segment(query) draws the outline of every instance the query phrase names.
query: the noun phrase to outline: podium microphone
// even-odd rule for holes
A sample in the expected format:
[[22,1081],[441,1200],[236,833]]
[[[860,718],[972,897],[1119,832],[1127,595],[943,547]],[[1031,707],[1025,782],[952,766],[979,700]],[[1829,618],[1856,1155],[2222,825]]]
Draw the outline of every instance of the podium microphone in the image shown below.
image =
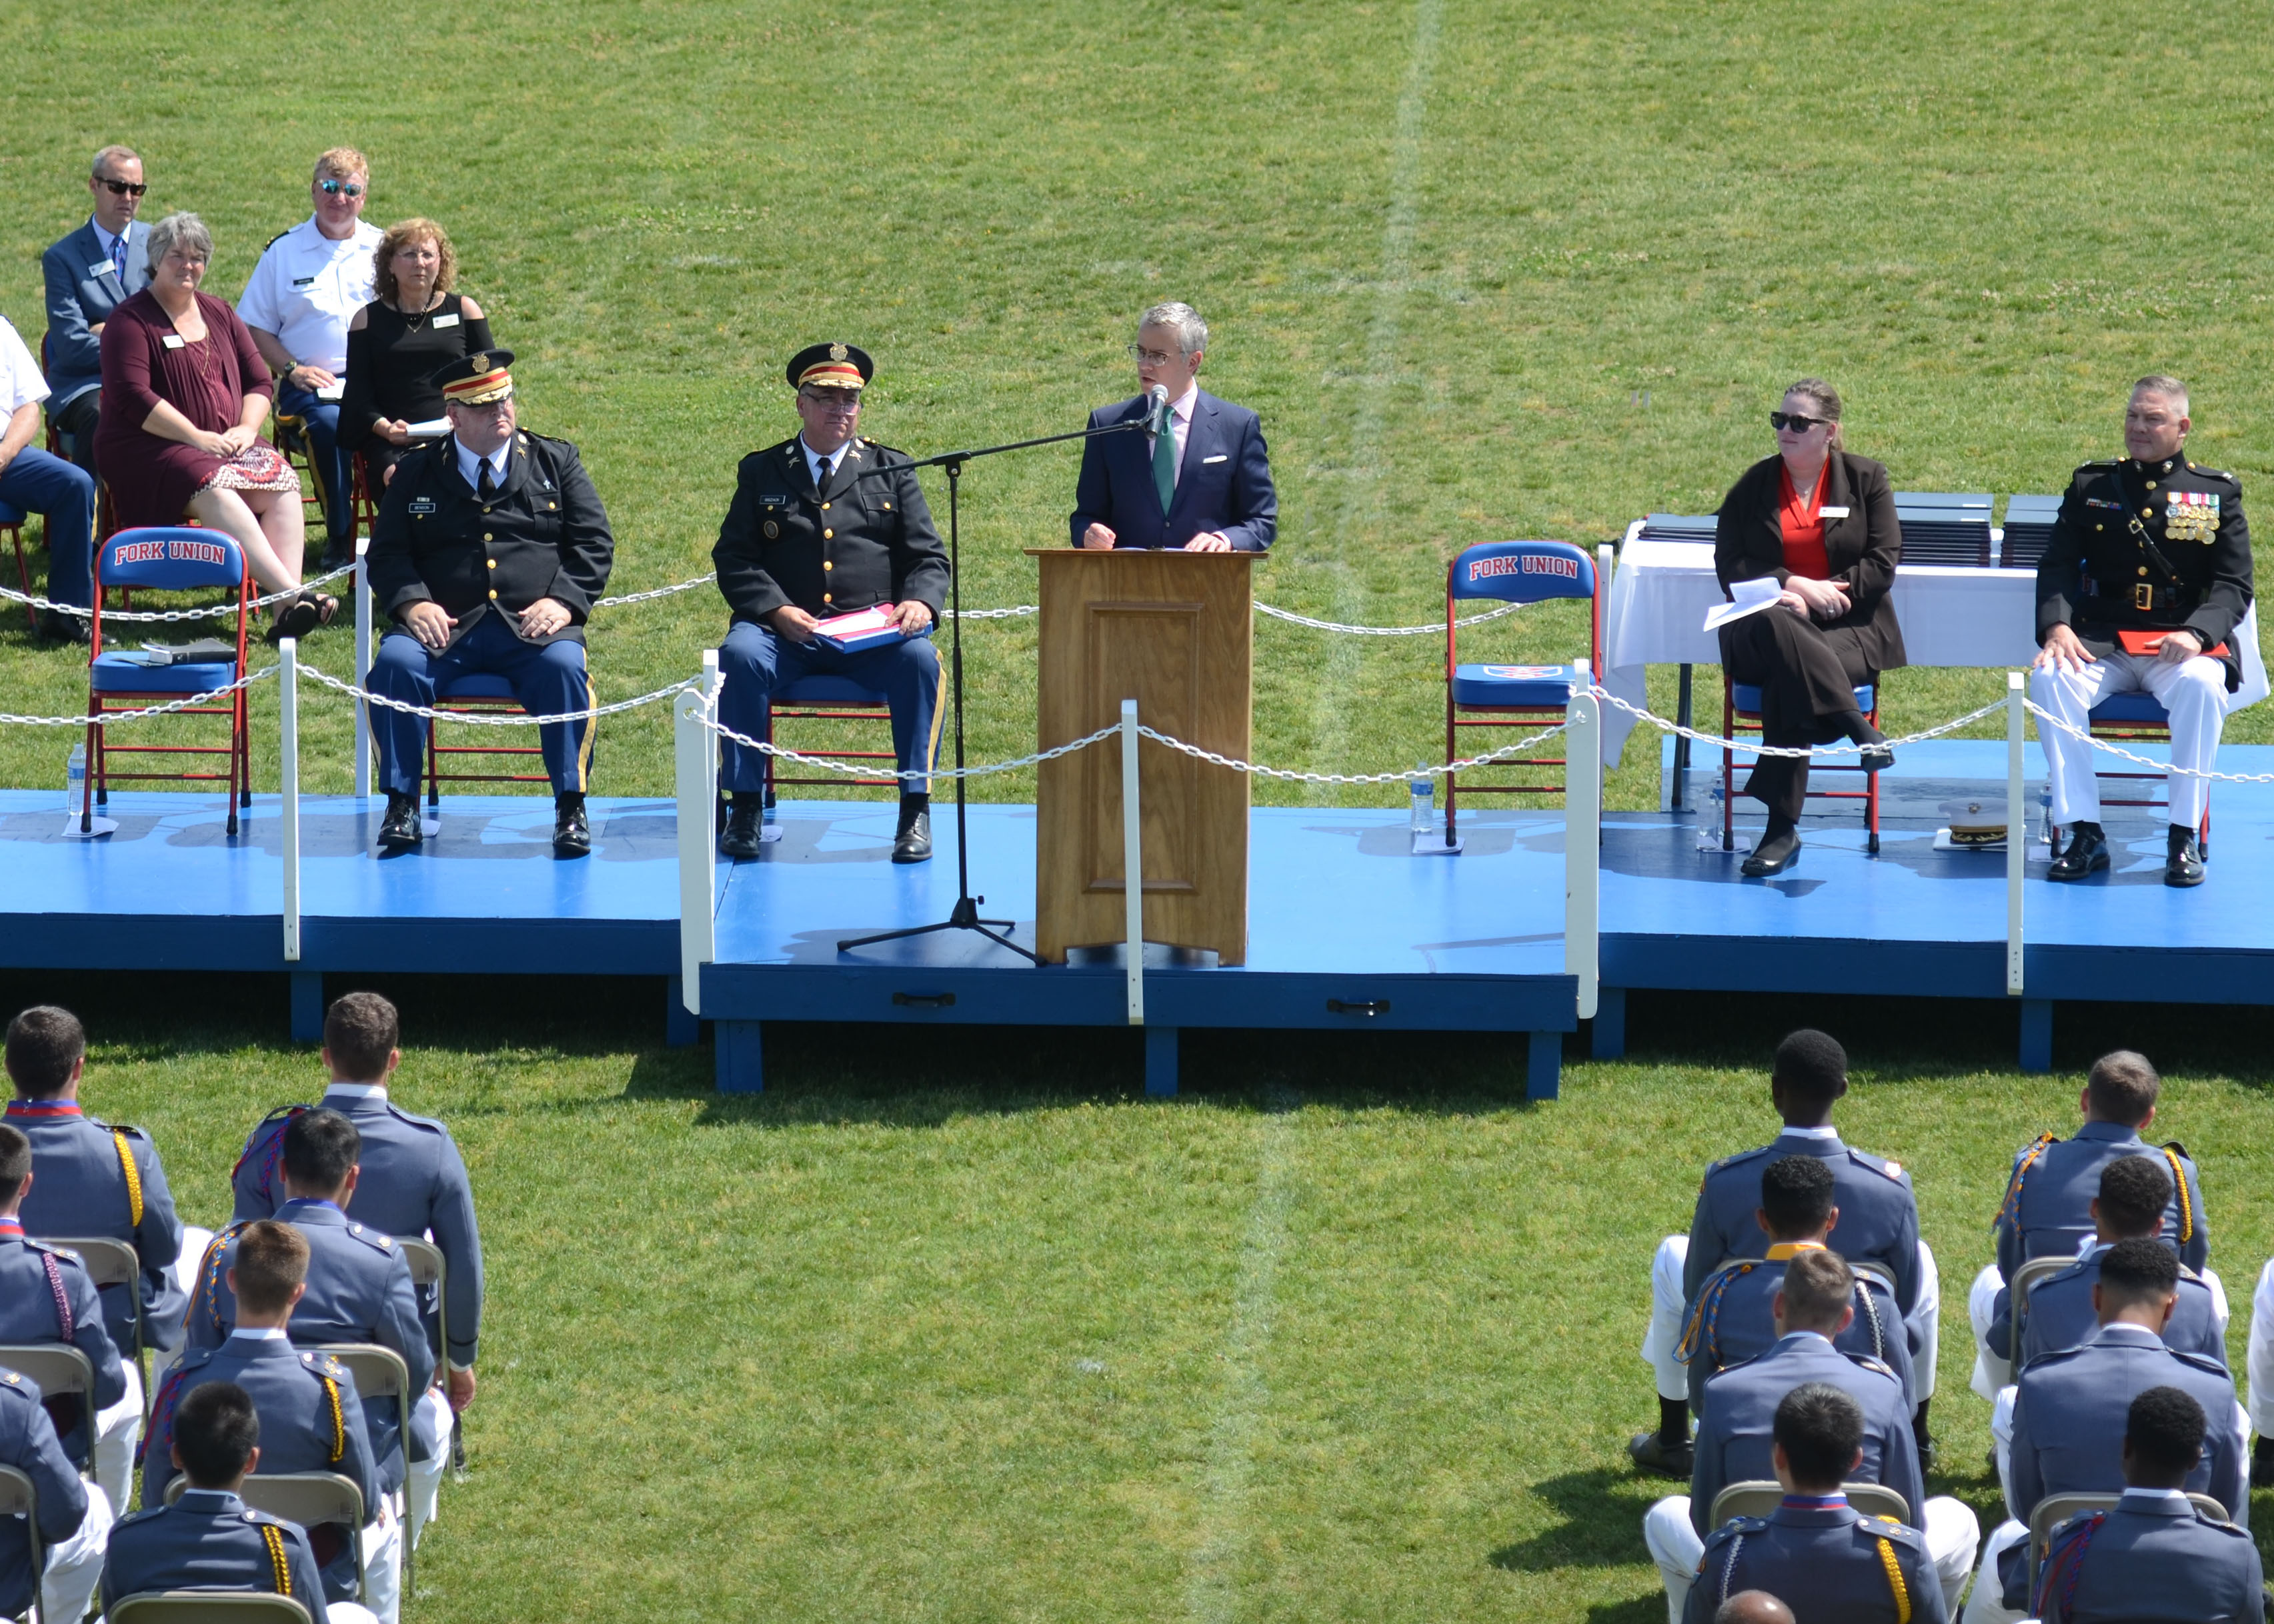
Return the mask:
[[1147,433],[1156,436],[1169,431],[1170,400],[1165,387],[1156,383],[1147,393],[1148,410],[1147,419]]

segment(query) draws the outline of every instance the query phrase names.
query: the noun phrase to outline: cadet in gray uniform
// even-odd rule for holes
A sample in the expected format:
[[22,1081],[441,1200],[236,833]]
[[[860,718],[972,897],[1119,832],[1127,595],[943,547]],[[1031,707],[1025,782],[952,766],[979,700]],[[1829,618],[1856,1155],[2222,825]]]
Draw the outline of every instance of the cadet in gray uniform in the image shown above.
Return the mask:
[[[414,1543],[433,1515],[456,1417],[473,1403],[484,1289],[483,1254],[467,1169],[447,1126],[433,1118],[413,1115],[390,1101],[388,1086],[401,1061],[398,1012],[379,994],[358,990],[335,1000],[327,1015],[323,1058],[332,1080],[321,1105],[350,1118],[362,1138],[356,1183],[344,1203],[350,1219],[396,1238],[431,1240],[444,1256],[446,1288],[439,1303],[431,1290],[420,1294],[431,1346],[445,1366],[443,1387],[429,1390],[414,1410],[408,1506]],[[281,1164],[283,1135],[291,1118],[311,1108],[293,1105],[274,1112],[252,1133],[234,1171],[235,1215],[239,1221],[271,1215],[284,1198]],[[441,1346],[442,1308],[447,1308],[448,1347]]]
[[[35,1386],[16,1371],[0,1368],[0,1465],[13,1468],[31,1479],[37,1495],[39,1530],[44,1554],[44,1575],[39,1590],[42,1618],[60,1621],[80,1620],[95,1589],[113,1520],[112,1508],[103,1492],[91,1492],[64,1452]],[[15,1518],[0,1518],[0,1613],[11,1619],[24,1613],[34,1599],[30,1542],[25,1523]]]
[[1862,1461],[1863,1410],[1846,1392],[1822,1383],[1810,1383],[1790,1392],[1779,1404],[1773,1423],[1775,1475],[1787,1493],[1770,1518],[1735,1518],[1708,1538],[1683,1612],[1682,1624],[1707,1624],[1723,1603],[1748,1588],[1764,1590],[1785,1601],[1797,1624],[1946,1624],[1944,1594],[1918,1530],[1891,1521],[1864,1517],[1849,1506],[1840,1486]]
[[[2070,1267],[2039,1281],[2029,1291],[2017,1366],[2025,1366],[2044,1354],[2080,1346],[2091,1338],[2099,1324],[2092,1299],[2103,1257],[2116,1242],[2131,1238],[2156,1238],[2174,1184],[2159,1160],[2129,1154],[2105,1163],[2102,1171],[2099,1193],[2091,1206],[2097,1237]],[[2226,1364],[2225,1336],[2228,1310],[2223,1295],[2182,1266],[2172,1314],[2161,1331],[2165,1345]],[[2000,1290],[1989,1334],[1991,1351],[2003,1357],[2013,1351],[2014,1313],[2009,1291]]]
[[[1803,1252],[1826,1250],[1840,1214],[1834,1203],[1835,1179],[1828,1165],[1813,1156],[1795,1154],[1773,1161],[1763,1173],[1758,1222],[1773,1242],[1761,1259],[1727,1262],[1707,1280],[1690,1312],[1678,1355],[1689,1364],[1692,1410],[1700,1404],[1703,1387],[1714,1372],[1764,1353],[1777,1339],[1771,1309],[1790,1262]],[[1852,1318],[1833,1339],[1837,1349],[1886,1364],[1902,1382],[1907,1418],[1915,1406],[1909,1342],[1890,1285],[1879,1273],[1856,1270],[1853,1272]]]
[[1977,1276],[1969,1292],[1969,1319],[1977,1339],[1977,1358],[1971,1386],[1987,1401],[2011,1380],[2003,1356],[1993,1353],[1988,1341],[1999,1290],[2027,1260],[2044,1256],[2072,1257],[2096,1230],[2090,1209],[2103,1167],[2120,1156],[2141,1154],[2162,1159],[2173,1179],[2172,1193],[2162,1217],[2162,1232],[2187,1268],[2207,1274],[2208,1227],[2196,1168],[2182,1146],[2175,1142],[2155,1147],[2141,1138],[2155,1117],[2161,1081],[2147,1058],[2132,1051],[2114,1051],[2095,1062],[2078,1101],[2084,1121],[2073,1138],[2065,1140],[2048,1132],[2016,1153],[1994,1228],[1997,1259]]
[[2181,1485],[2200,1455],[2208,1427],[2201,1405],[2183,1391],[2169,1387],[2149,1389],[2132,1401],[2122,1448],[2126,1488],[2116,1507],[2073,1518],[2055,1530],[2037,1590],[2036,1613],[2042,1624],[2119,1624],[2155,1618],[2257,1621],[2265,1604],[2261,1560],[2247,1531],[2209,1517],[2187,1500]]
[[29,1139],[12,1126],[0,1123],[0,1342],[17,1344],[59,1343],[73,1346],[87,1357],[93,1371],[92,1410],[80,1400],[60,1395],[49,1401],[66,1454],[75,1463],[89,1462],[95,1433],[95,1413],[118,1404],[126,1394],[126,1379],[118,1351],[105,1327],[94,1284],[76,1255],[26,1238],[18,1212],[34,1181]]
[[1860,1461],[1844,1480],[1882,1485],[1901,1495],[1924,1536],[1946,1605],[1963,1589],[1979,1544],[1979,1524],[1968,1508],[1951,1498],[1927,1499],[1912,1434],[1908,1392],[1891,1367],[1862,1353],[1841,1350],[1835,1341],[1852,1321],[1856,1276],[1842,1259],[1819,1247],[1793,1258],[1770,1304],[1776,1340],[1763,1353],[1714,1373],[1705,1384],[1690,1494],[1661,1500],[1645,1515],[1644,1534],[1668,1590],[1669,1619],[1679,1624],[1718,1494],[1731,1484],[1773,1477],[1773,1419],[1785,1395],[1809,1383],[1828,1384],[1856,1400],[1863,1417]]
[[259,1461],[260,1423],[250,1395],[234,1382],[211,1381],[192,1390],[176,1409],[170,1460],[188,1481],[176,1505],[149,1507],[116,1526],[102,1569],[102,1604],[107,1613],[124,1596],[182,1590],[260,1592],[286,1596],[307,1609],[312,1624],[372,1624],[373,1615],[358,1603],[327,1601],[308,1534],[297,1524],[248,1507],[239,1495],[245,1478]]
[[1919,1237],[1916,1207],[1909,1175],[1897,1163],[1846,1147],[1831,1124],[1832,1109],[1848,1090],[1846,1053],[1825,1033],[1805,1028],[1785,1037],[1775,1053],[1770,1096],[1786,1127],[1773,1144],[1712,1164],[1703,1180],[1689,1237],[1668,1237],[1658,1248],[1652,1271],[1653,1312],[1640,1353],[1655,1372],[1660,1412],[1659,1428],[1630,1440],[1630,1455],[1645,1471],[1687,1478],[1691,1464],[1688,1431],[1689,1374],[1677,1355],[1687,1312],[1708,1277],[1727,1259],[1763,1257],[1771,1243],[1757,1223],[1762,1172],[1771,1162],[1790,1154],[1822,1160],[1834,1171],[1843,1256],[1887,1269],[1909,1334],[1917,1407],[1913,1420],[1924,1459],[1931,1461],[1925,1409],[1934,1389],[1939,1334],[1939,1282],[1931,1253]]
[[2046,1355],[2023,1372],[2016,1387],[2004,1477],[2009,1519],[1985,1541],[1981,1568],[1965,1614],[1969,1624],[2012,1624],[2029,1599],[2027,1523],[2033,1509],[2045,1496],[2065,1492],[2119,1492],[2124,1486],[2121,1446],[2132,1400],[2152,1387],[2174,1387],[2191,1395],[2211,1421],[2201,1460],[2187,1474],[2184,1489],[2209,1493],[2247,1527],[2248,1508],[2243,1444],[2246,1428],[2230,1375],[2217,1362],[2167,1348],[2158,1335],[2175,1302],[2179,1264],[2165,1244],[2137,1237],[2118,1243],[2102,1258],[2095,1299],[2102,1327],[2083,1347]]

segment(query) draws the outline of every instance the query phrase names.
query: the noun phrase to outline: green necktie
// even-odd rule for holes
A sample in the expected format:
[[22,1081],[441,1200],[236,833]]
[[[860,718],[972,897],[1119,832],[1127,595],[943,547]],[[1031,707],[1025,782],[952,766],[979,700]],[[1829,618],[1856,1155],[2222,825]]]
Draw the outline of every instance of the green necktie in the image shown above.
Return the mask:
[[1154,481],[1164,516],[1171,506],[1176,480],[1177,455],[1171,424],[1164,421],[1161,432],[1156,435],[1153,456]]

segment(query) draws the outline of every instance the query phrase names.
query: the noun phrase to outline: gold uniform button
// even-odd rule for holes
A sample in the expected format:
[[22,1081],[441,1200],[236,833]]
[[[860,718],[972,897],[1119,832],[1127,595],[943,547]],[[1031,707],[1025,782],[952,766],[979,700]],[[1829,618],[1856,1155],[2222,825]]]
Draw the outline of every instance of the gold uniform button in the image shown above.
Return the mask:
[[825,592],[824,598],[825,603],[833,602],[833,595]]
[[548,502],[547,507],[548,510],[557,510],[557,503],[553,502]]
[[2138,573],[2141,576],[2144,576],[2148,575],[2149,572],[2148,568],[2143,566],[2139,568]]
[[2142,517],[2154,517],[2154,511],[2152,508],[2143,508],[2142,511]]
[[2148,481],[2146,484],[2146,489],[2151,492],[2157,488],[2155,481]]
[[485,531],[483,538],[486,543],[493,541],[493,534]]
[[497,561],[493,559],[487,561],[487,567],[492,569],[497,568]]
[[2105,530],[2105,525],[2100,523],[2096,523],[2095,527],[2096,532]]
[[833,570],[833,562],[826,560],[825,560],[824,568],[825,572]]
[[495,600],[498,596],[497,591],[493,589],[488,591],[488,598],[492,600]]
[[824,534],[825,539],[833,539],[833,530],[828,529],[825,529]]
[[821,505],[822,511],[829,511],[831,508],[831,503],[827,501],[824,501]]

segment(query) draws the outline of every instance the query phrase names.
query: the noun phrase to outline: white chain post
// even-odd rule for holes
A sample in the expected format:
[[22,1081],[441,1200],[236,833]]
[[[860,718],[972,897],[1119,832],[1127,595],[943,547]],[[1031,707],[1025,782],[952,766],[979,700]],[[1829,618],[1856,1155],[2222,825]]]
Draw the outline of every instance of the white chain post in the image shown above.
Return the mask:
[[279,754],[282,871],[282,958],[295,964],[301,959],[300,862],[297,680],[297,639],[280,640],[280,744]]
[[2008,672],[2006,700],[2007,759],[2007,897],[2006,993],[2013,998],[2024,996],[2023,885],[2027,838],[2024,793],[2024,719],[2026,701],[2023,673]]
[[1126,996],[1128,1025],[1135,1026],[1144,1026],[1142,913],[1142,874],[1139,761],[1140,736],[1136,701],[1126,698],[1121,703],[1119,728],[1122,756],[1122,813],[1125,878],[1125,916],[1126,947]]
[[[368,584],[367,554],[371,538],[360,535],[355,538],[355,557],[351,586],[355,605],[355,683],[358,688],[367,688],[372,658],[372,602]],[[368,801],[371,791],[372,733],[368,707],[359,700],[355,704],[354,762],[354,794],[358,802]]]
[[1588,661],[1577,662],[1577,680],[1567,706],[1565,811],[1565,971],[1577,978],[1577,1015],[1582,1020],[1594,1018],[1599,1004],[1600,849],[1601,801],[1601,731],[1600,705],[1594,695]]
[[714,893],[715,890],[714,831],[716,741],[707,723],[708,695],[718,681],[717,650],[704,650],[703,685],[681,689],[675,703],[674,743],[680,888],[681,999],[689,1012],[699,1015],[701,967],[715,959]]

